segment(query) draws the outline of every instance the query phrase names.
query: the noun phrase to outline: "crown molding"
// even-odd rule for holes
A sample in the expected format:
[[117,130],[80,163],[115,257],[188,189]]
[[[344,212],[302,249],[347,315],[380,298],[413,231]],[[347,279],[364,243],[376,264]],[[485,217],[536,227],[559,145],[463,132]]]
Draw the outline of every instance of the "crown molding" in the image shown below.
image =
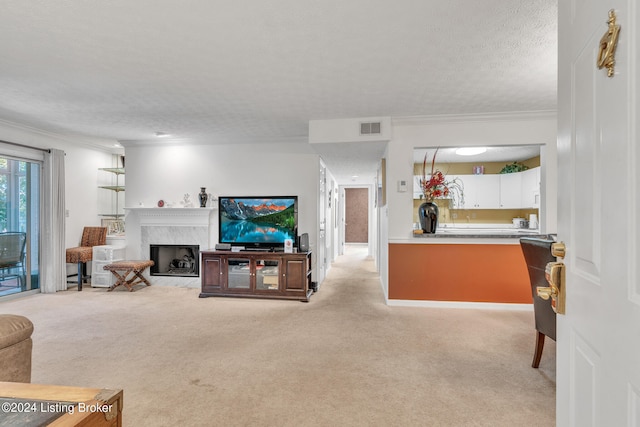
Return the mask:
[[276,137],[260,138],[256,137],[242,138],[229,138],[227,137],[221,138],[214,136],[209,137],[187,138],[170,138],[160,137],[149,139],[125,139],[116,141],[124,147],[155,146],[190,145],[229,145],[252,144],[295,144],[308,143],[308,136],[281,137]]
[[427,116],[414,116],[396,117],[392,119],[393,126],[414,126],[430,124],[458,122],[478,122],[501,121],[526,120],[534,120],[557,119],[557,111],[553,110],[547,111],[519,112],[496,113],[476,114],[435,115]]
[[[113,146],[118,142],[114,140],[103,139],[78,135],[62,134],[45,130],[14,122],[0,119],[0,126],[12,129],[16,131],[39,136],[56,142],[76,145],[113,153],[122,153],[122,148]],[[28,140],[28,144],[37,145],[41,148],[52,148],[44,145],[41,141]],[[23,141],[15,141],[22,143],[27,143]]]

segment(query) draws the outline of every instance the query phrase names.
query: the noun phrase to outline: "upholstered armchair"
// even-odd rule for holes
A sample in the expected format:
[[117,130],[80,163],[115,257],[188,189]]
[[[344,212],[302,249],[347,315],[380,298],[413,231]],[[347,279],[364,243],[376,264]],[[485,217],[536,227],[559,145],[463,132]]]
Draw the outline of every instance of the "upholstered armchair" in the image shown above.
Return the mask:
[[24,316],[9,314],[0,314],[0,381],[29,383],[31,379],[32,343],[31,337],[34,327],[31,321]]

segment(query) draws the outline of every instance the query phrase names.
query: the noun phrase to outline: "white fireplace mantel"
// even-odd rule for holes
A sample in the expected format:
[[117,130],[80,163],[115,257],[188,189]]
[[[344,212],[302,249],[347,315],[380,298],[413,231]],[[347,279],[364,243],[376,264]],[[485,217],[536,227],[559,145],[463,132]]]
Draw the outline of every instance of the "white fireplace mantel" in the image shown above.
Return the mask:
[[215,209],[210,207],[200,208],[154,208],[133,207],[129,208],[124,208],[127,214],[133,213],[138,217],[139,225],[143,226],[210,226],[211,222],[211,215]]
[[[134,259],[150,259],[150,248],[151,244],[168,245],[198,245],[200,250],[209,249],[213,238],[214,220],[214,208],[209,207],[203,208],[155,208],[134,207],[126,208],[127,240],[130,250],[126,253]],[[200,277],[173,277],[153,276],[152,284],[173,286],[200,287]]]

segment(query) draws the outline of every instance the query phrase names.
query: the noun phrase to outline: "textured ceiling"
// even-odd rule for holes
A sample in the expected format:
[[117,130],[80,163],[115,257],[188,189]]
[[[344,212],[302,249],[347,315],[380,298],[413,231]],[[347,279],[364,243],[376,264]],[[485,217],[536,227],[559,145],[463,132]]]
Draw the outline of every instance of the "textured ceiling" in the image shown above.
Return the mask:
[[268,1],[208,0],[69,0],[47,1],[3,0],[0,24],[0,119],[52,132],[112,142],[116,140],[150,141],[159,130],[181,141],[213,144],[270,141],[307,143],[308,120],[384,116],[396,117],[556,110],[557,0],[272,0]]

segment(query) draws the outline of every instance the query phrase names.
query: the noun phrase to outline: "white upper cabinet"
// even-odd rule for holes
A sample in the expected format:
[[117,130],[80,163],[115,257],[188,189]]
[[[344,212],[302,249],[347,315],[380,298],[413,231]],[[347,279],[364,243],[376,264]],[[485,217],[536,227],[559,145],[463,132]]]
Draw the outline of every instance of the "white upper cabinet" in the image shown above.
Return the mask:
[[499,175],[500,185],[500,208],[505,209],[517,209],[522,207],[522,173],[520,172],[513,173],[501,174]]
[[522,208],[539,208],[540,204],[540,167],[536,167],[522,172],[522,184],[521,188],[522,194]]
[[[521,172],[506,174],[460,175],[447,175],[448,180],[457,178],[462,182],[464,189],[464,203],[452,208],[457,209],[507,209],[538,208],[540,204],[540,166]],[[420,176],[414,176],[413,199],[420,199],[422,194],[420,183]]]
[[466,209],[498,209],[500,202],[500,188],[499,175],[459,175],[455,177],[460,179],[464,187],[464,204],[459,208]]

